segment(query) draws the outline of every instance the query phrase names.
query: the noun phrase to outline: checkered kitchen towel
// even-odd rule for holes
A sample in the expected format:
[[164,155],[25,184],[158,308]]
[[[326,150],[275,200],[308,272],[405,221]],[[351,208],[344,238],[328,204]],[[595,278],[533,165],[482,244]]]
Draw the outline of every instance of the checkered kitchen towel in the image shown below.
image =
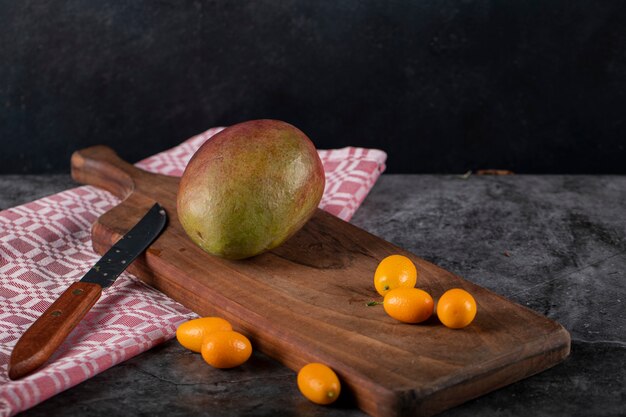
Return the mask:
[[[90,227],[97,217],[120,202],[108,192],[89,186],[81,186],[17,207],[0,212],[0,416],[11,416],[81,382],[174,336],[177,325],[196,316],[191,311],[127,273],[122,274],[113,286],[109,288],[45,366],[33,374],[18,381],[9,381],[7,374],[9,356],[18,338],[70,284],[80,279],[100,257],[91,248]],[[343,149],[319,151],[326,172],[326,189],[319,207],[345,220],[349,220],[366,196],[385,167],[386,154],[379,150],[349,147]],[[142,161],[136,165],[148,171],[179,177],[193,153],[208,139],[223,128],[213,128],[184,142],[178,146]]]

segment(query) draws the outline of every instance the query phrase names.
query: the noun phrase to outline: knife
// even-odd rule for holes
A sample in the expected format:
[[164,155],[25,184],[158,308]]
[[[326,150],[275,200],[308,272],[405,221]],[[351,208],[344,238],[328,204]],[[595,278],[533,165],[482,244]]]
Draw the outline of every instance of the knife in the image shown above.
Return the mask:
[[102,290],[112,285],[118,276],[153,242],[163,229],[167,221],[167,213],[157,202],[139,222],[116,243],[85,275],[81,280],[72,284],[29,328],[20,338],[14,348],[10,357],[8,375],[11,380],[18,379],[34,371],[46,362],[100,297]]

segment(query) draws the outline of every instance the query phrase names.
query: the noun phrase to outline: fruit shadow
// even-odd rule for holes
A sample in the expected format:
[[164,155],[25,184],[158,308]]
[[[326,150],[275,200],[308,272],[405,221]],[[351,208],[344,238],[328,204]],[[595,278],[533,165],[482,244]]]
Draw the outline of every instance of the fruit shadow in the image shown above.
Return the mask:
[[422,322],[418,323],[417,324],[417,325],[422,326],[441,326],[443,325],[436,315],[435,311],[428,319]]

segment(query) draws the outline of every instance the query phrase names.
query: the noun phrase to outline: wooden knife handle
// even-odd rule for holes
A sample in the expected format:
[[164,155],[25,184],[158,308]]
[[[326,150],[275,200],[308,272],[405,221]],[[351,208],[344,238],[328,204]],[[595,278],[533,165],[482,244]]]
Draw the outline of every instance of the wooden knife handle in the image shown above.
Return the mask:
[[71,174],[73,179],[78,182],[84,184],[93,185],[111,192],[119,198],[123,200],[131,194],[135,187],[134,177],[140,176],[145,174],[142,170],[123,160],[110,148],[106,146],[98,145],[73,152],[71,159]]
[[69,334],[100,297],[102,289],[98,284],[82,282],[76,282],[69,287],[30,327],[20,338],[14,348],[10,358],[8,375],[11,380],[18,379],[30,373],[44,364],[62,343]]

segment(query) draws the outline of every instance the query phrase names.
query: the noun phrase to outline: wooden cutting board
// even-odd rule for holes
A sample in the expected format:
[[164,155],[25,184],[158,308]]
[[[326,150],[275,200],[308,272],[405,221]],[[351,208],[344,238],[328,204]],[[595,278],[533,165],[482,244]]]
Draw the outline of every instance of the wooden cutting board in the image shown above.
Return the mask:
[[[141,217],[156,200],[164,206],[170,219],[165,231],[130,268],[136,276],[202,316],[217,315],[225,318],[251,339],[254,347],[296,371],[308,362],[322,362],[333,368],[342,380],[342,396],[352,398],[361,409],[374,416],[431,415],[551,367],[564,359],[570,352],[570,334],[559,324],[468,281],[321,210],[294,237],[276,250],[242,261],[229,261],[208,255],[189,240],[177,219],[176,201],[179,179],[145,172],[121,160],[111,149],[99,146],[76,152],[72,157],[72,175],[75,180],[108,190],[125,201],[97,219],[92,230],[94,248],[102,254]],[[413,325],[400,323],[386,315],[382,306],[367,307],[365,302],[380,298],[373,287],[373,274],[379,261],[391,254],[402,254],[412,259],[418,270],[418,287],[428,291],[436,301],[446,289],[461,287],[473,294],[478,304],[478,313],[473,323],[462,331],[445,328],[435,317],[423,324]]]

